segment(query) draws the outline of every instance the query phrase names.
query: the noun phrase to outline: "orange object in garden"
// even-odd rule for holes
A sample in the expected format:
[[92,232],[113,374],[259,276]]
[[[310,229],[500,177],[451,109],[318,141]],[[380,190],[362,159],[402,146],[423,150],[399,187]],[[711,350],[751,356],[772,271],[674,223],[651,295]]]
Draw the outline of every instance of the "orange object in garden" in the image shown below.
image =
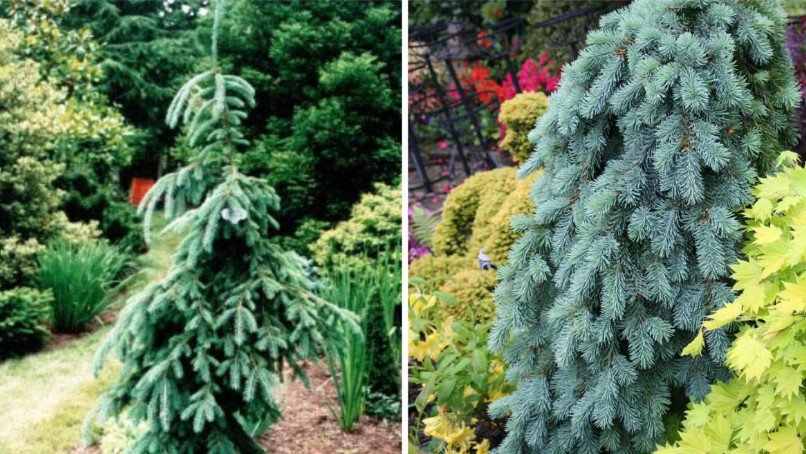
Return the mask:
[[155,180],[148,178],[133,178],[131,182],[130,195],[130,202],[134,205],[139,205],[141,201],[150,188],[155,184]]

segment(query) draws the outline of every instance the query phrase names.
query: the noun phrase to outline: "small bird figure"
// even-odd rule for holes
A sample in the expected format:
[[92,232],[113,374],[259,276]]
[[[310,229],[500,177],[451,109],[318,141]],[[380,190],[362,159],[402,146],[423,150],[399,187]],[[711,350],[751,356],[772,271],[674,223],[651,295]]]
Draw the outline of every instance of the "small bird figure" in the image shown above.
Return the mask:
[[490,257],[484,253],[483,249],[480,249],[478,256],[479,269],[484,270],[497,269],[496,265],[492,263]]

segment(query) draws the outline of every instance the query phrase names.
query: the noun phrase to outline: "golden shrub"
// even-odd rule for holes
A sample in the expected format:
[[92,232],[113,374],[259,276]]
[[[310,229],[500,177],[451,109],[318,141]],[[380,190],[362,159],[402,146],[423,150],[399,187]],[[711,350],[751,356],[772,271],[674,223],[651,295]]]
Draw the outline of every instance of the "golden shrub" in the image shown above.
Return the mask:
[[493,213],[496,206],[500,206],[514,187],[516,168],[506,167],[475,174],[454,189],[447,197],[443,206],[442,217],[435,231],[433,241],[433,248],[435,255],[441,256],[452,255],[462,255],[468,252],[468,248],[475,223],[479,222],[484,223],[488,222]]
[[536,121],[548,109],[548,98],[543,92],[530,92],[519,94],[501,105],[498,120],[506,126],[505,136],[500,146],[511,155],[516,162],[523,162],[530,156],[533,150],[533,144],[529,142],[528,137],[529,132],[534,129]]

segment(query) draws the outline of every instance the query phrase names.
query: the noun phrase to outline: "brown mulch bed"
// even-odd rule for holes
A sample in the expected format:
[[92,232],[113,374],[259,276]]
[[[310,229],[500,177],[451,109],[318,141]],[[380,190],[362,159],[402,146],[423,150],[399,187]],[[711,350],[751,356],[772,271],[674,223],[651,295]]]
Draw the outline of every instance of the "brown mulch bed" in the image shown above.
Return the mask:
[[103,312],[86,327],[83,331],[76,333],[61,333],[53,332],[44,348],[45,351],[50,351],[64,347],[69,344],[93,333],[105,326],[110,326],[114,324],[119,311],[119,307],[113,305],[112,307]]
[[315,364],[308,364],[305,369],[312,384],[308,389],[300,380],[291,381],[290,369],[286,371],[287,380],[279,400],[283,403],[283,419],[269,429],[260,439],[260,443],[269,453],[278,454],[399,454],[401,450],[401,425],[399,421],[393,423],[380,421],[364,416],[352,433],[345,433],[340,430],[338,423],[328,406],[338,412],[336,392],[326,365],[320,362]]
[[[336,392],[326,365],[322,362],[308,364],[304,368],[312,384],[309,389],[299,380],[292,381],[290,368],[286,368],[286,379],[279,400],[282,404],[283,419],[273,426],[259,438],[259,443],[268,453],[275,454],[399,454],[401,450],[401,425],[399,421],[393,423],[376,420],[365,416],[355,427],[353,433],[345,433],[341,431],[337,422],[328,406],[338,411]],[[70,454],[100,454],[98,447],[78,447]]]

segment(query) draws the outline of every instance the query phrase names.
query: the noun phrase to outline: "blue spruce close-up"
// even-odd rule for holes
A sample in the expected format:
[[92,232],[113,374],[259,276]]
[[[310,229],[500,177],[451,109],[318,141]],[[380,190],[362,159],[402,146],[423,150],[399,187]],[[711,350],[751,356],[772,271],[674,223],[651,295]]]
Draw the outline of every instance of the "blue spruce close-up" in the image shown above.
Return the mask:
[[529,136],[535,151],[518,173],[523,177],[544,168],[533,189],[534,213],[513,219],[513,228],[522,235],[510,250],[508,263],[498,269],[500,283],[495,292],[497,315],[490,337],[489,348],[503,355],[509,380],[517,389],[489,407],[493,417],[506,417],[506,436],[497,453],[548,453],[649,452],[665,439],[667,423],[682,416],[686,402],[702,400],[713,382],[731,377],[722,360],[730,343],[730,327],[706,332],[704,354],[694,358],[678,354],[695,336],[705,316],[734,298],[728,268],[740,254],[742,234],[737,213],[751,202],[751,185],[773,169],[775,157],[797,140],[791,117],[800,97],[783,37],[787,16],[775,0],[638,0],[603,17],[577,59],[564,68],[560,86]]

